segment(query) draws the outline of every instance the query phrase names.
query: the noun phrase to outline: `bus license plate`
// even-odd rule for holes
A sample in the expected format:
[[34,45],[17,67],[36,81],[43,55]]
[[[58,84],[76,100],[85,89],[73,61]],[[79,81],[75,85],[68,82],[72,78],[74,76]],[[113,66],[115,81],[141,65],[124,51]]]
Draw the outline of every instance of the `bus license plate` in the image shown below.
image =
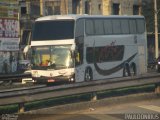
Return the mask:
[[49,79],[48,82],[55,82],[55,80],[51,79]]

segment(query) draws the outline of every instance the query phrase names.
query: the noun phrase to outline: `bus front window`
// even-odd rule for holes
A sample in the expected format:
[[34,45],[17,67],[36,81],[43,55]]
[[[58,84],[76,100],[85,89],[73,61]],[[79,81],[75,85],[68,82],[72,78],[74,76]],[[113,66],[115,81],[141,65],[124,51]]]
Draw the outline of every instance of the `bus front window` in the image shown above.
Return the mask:
[[32,69],[61,69],[66,68],[73,67],[73,63],[70,50],[71,46],[70,45],[66,45],[64,46],[44,46],[32,47]]
[[33,32],[32,37],[32,41],[37,41],[54,40],[58,40],[69,39],[73,39],[74,37],[74,21],[72,20],[58,20],[52,21],[46,20],[48,21],[39,21],[35,23],[33,29],[32,34]]

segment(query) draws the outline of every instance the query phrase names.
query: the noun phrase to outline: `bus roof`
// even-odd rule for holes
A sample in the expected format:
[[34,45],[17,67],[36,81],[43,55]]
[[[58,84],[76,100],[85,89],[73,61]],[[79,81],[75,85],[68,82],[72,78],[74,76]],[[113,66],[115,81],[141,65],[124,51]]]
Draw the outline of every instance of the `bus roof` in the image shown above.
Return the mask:
[[106,16],[100,15],[87,15],[83,14],[85,15],[53,15],[41,17],[36,19],[36,21],[40,21],[51,20],[56,20],[67,19],[71,19],[75,20],[81,18],[144,18],[144,16],[134,15],[110,15]]

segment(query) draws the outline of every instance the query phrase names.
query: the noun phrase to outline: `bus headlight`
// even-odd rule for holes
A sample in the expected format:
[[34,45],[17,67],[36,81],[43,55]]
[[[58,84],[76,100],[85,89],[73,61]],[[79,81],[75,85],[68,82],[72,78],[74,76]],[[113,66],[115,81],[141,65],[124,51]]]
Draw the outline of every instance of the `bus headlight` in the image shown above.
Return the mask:
[[72,75],[69,79],[70,82],[74,82],[75,80],[75,75],[73,73]]
[[74,80],[74,78],[70,78],[70,81],[73,82]]
[[33,71],[32,74],[33,77],[40,77],[40,74],[39,76],[38,71]]

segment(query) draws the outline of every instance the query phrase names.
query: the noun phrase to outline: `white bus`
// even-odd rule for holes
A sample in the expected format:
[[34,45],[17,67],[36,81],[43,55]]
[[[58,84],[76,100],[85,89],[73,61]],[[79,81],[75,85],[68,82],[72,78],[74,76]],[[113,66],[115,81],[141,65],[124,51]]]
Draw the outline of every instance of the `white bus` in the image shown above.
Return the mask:
[[87,81],[129,76],[135,75],[137,76],[143,74],[147,72],[147,42],[146,37],[145,18],[142,16],[114,16],[80,15],[56,15],[52,16],[47,16],[39,18],[36,20],[33,28],[31,42],[31,55],[32,53],[31,61],[32,67],[31,71],[34,82],[49,82],[72,81],[78,82]]

